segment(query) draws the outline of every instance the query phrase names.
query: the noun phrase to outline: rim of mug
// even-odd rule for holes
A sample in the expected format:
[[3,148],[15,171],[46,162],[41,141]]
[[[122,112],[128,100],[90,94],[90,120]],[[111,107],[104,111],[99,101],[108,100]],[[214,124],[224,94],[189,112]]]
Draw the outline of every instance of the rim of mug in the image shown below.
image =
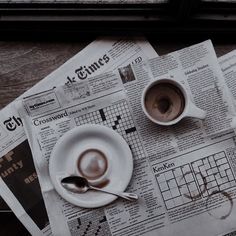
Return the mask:
[[[182,119],[185,117],[187,109],[189,105],[189,98],[186,90],[182,84],[175,80],[168,78],[163,78],[161,79],[151,80],[145,87],[142,93],[141,99],[141,103],[142,109],[146,116],[153,122],[159,125],[168,126],[173,125],[177,123]],[[182,112],[179,116],[174,119],[170,121],[165,122],[159,121],[153,118],[147,111],[145,104],[145,97],[148,90],[155,85],[160,83],[164,83],[165,82],[170,83],[174,85],[180,89],[183,95],[185,100],[185,104],[184,108]]]

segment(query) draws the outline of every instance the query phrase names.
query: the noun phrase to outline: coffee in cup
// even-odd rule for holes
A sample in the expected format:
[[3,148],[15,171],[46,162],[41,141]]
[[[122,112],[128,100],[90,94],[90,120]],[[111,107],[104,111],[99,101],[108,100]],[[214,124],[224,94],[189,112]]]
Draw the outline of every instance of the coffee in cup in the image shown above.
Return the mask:
[[94,183],[100,183],[103,181],[106,174],[108,170],[109,165],[107,156],[101,150],[92,148],[91,149],[87,149],[82,152],[79,156],[77,163],[77,166],[79,174],[87,179],[89,182]]
[[193,117],[203,119],[206,115],[205,111],[202,110],[192,103],[188,94],[185,88],[181,84],[174,80],[170,79],[158,79],[160,80],[151,81],[145,88],[142,95],[142,107],[144,112],[149,119],[155,123],[162,125],[171,125],[176,123],[184,117]]
[[181,115],[184,109],[185,105],[185,101],[184,96],[180,89],[173,85],[168,83],[159,83],[161,84],[156,84],[149,89],[146,94],[145,101],[145,105],[146,109],[150,116],[154,118],[156,120],[163,122],[167,122],[171,121],[175,119]]

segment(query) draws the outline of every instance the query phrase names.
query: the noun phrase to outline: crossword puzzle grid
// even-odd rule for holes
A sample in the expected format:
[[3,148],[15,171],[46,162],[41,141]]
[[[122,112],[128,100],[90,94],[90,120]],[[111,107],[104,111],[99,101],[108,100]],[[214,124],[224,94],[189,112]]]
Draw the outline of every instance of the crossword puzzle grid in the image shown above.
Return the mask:
[[155,176],[157,180],[161,193],[167,209],[170,209],[187,203],[192,201],[192,199],[200,194],[200,193],[198,189],[189,165],[190,164],[187,164],[170,170]]
[[145,157],[145,153],[140,139],[132,118],[128,105],[126,101],[122,101],[114,105],[106,107],[97,111],[91,112],[81,116],[75,118],[76,125],[81,125],[90,123],[95,124],[101,124],[113,129],[119,133],[126,141],[129,145],[135,158],[137,159],[140,158]]
[[193,162],[191,163],[194,173],[195,173],[198,184],[201,187],[199,188],[204,187],[204,183],[200,173],[206,178],[206,184],[207,182],[206,190],[203,194],[203,196],[208,196],[214,191],[222,191],[230,188],[236,185],[235,178],[233,174],[230,166],[227,159],[226,155],[222,150],[222,152],[214,154]]
[[72,236],[105,236],[103,235],[111,236],[108,223],[105,214],[104,216],[104,212],[99,210],[100,211],[92,212],[78,218],[72,220],[68,222],[68,226],[70,230]]

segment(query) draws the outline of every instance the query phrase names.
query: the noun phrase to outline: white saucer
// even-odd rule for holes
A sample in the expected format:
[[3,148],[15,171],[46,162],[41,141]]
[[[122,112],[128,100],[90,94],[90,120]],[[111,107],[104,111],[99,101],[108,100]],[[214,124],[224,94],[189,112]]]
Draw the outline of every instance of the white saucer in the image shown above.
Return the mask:
[[73,193],[66,190],[61,184],[61,179],[68,176],[78,174],[76,165],[78,158],[78,153],[81,153],[81,150],[85,150],[91,148],[96,148],[103,151],[105,153],[109,153],[110,166],[110,170],[107,176],[109,180],[108,184],[103,189],[116,191],[119,192],[124,191],[129,183],[132,176],[133,168],[133,160],[131,151],[125,140],[116,132],[111,129],[104,126],[88,124],[76,127],[64,134],[58,141],[54,147],[49,162],[49,172],[51,180],[56,190],[64,199],[73,204],[81,207],[90,208],[101,207],[113,201],[117,198],[116,196],[95,191],[90,191],[80,194]]

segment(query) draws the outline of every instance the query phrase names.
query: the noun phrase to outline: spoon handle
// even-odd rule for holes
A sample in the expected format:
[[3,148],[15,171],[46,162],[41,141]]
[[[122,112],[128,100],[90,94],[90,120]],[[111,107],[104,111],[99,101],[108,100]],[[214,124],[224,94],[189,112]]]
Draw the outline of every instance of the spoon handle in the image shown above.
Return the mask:
[[129,193],[123,192],[119,193],[105,190],[103,189],[97,188],[93,186],[90,186],[90,190],[91,189],[98,191],[99,191],[110,194],[117,196],[130,201],[134,201],[138,199],[138,195],[133,193]]

